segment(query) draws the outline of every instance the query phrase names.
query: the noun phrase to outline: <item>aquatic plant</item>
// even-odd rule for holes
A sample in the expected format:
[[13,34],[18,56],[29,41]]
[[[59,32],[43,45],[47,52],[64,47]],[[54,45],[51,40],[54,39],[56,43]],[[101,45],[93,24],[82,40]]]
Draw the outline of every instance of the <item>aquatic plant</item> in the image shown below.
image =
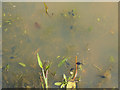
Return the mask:
[[[71,73],[70,71],[71,75],[67,80],[67,78],[65,74],[63,74],[63,76],[64,80],[61,82],[56,82],[55,84],[56,86],[60,86],[60,88],[66,88],[64,87],[69,88],[76,88],[76,83],[75,79],[77,75],[77,64],[80,64],[78,65],[83,64],[78,62],[77,61],[77,55],[75,60],[76,64],[76,69],[75,76],[73,72]],[[67,58],[66,58],[57,65],[60,66],[65,62]],[[80,81],[80,77],[79,80],[77,81]]]
[[[37,54],[38,63],[40,67],[42,70],[43,77],[45,82],[46,88],[48,88],[48,83],[47,79],[48,69],[50,66],[48,66],[50,65],[46,66],[46,70],[45,70],[44,71],[43,65],[41,61],[38,53]],[[46,73],[44,72],[46,71]]]

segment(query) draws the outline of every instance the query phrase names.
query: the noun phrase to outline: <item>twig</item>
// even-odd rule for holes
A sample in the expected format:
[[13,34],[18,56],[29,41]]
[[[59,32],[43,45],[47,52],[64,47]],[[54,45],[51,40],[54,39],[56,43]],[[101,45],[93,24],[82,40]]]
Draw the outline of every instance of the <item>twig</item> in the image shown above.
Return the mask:
[[73,80],[74,81],[77,75],[77,55],[76,57],[76,70]]

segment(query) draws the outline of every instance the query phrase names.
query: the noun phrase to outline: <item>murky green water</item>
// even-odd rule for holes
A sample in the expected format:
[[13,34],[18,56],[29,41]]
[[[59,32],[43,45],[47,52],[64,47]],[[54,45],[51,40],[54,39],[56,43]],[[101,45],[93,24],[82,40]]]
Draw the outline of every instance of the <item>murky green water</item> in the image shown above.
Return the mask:
[[[83,70],[78,70],[78,74],[76,78],[81,76],[81,81],[77,84],[79,88],[87,88],[100,87],[104,88],[111,87],[109,88],[118,87],[118,22],[118,10],[117,3],[45,3],[48,7],[48,16],[46,13],[44,3],[3,3],[3,20],[2,33],[3,37],[2,41],[3,45],[3,49],[2,54],[3,54],[2,61],[2,66],[10,65],[8,70],[3,69],[3,79],[2,83],[3,87],[30,87],[41,88],[39,73],[41,70],[38,64],[36,54],[39,53],[42,61],[44,63],[46,62],[51,64],[48,75],[48,83],[49,87],[54,87],[52,88],[58,87],[53,84],[63,79],[62,75],[65,74],[68,78],[70,75],[69,73],[71,68],[75,67],[75,56],[78,56],[78,61],[84,63],[83,67],[82,65]],[[110,72],[111,78],[107,79],[100,78],[99,75],[103,75],[111,66],[112,68]],[[67,65],[65,62],[61,67],[58,67],[59,62],[63,60],[63,57],[68,57],[66,56],[70,57],[67,62],[71,65]],[[20,62],[26,64],[26,68],[19,65]],[[97,67],[101,68],[99,71]],[[57,59],[57,56],[61,57]],[[53,73],[56,73],[54,77]]]

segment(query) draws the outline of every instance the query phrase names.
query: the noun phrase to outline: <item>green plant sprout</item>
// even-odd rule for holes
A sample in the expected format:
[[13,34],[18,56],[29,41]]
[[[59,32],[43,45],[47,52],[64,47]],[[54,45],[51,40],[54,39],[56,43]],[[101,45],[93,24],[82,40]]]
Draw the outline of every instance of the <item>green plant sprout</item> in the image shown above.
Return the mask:
[[[45,83],[46,88],[48,88],[48,83],[47,78],[48,70],[50,66],[51,65],[47,65],[44,71],[43,65],[41,61],[38,53],[37,54],[38,63],[40,67],[42,70],[42,72]],[[46,74],[45,72],[46,70]]]

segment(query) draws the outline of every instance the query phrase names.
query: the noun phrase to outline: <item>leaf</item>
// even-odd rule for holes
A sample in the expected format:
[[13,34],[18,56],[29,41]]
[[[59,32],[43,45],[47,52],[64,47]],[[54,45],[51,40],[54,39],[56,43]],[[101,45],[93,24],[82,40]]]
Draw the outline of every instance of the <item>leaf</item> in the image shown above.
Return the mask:
[[45,70],[47,71],[50,67],[50,65],[47,65]]
[[43,68],[43,66],[38,53],[37,52],[37,57],[39,66],[42,68]]
[[65,74],[63,74],[63,76],[65,80],[66,83],[67,81],[67,79]]
[[57,86],[59,86],[63,83],[61,82],[56,82],[55,85]]
[[66,84],[62,84],[60,88],[64,88]]
[[57,59],[61,57],[59,56],[57,56]]
[[25,67],[27,66],[23,63],[20,63],[18,64],[24,67]]
[[58,66],[59,68],[66,60],[67,62],[67,57],[59,63]]

